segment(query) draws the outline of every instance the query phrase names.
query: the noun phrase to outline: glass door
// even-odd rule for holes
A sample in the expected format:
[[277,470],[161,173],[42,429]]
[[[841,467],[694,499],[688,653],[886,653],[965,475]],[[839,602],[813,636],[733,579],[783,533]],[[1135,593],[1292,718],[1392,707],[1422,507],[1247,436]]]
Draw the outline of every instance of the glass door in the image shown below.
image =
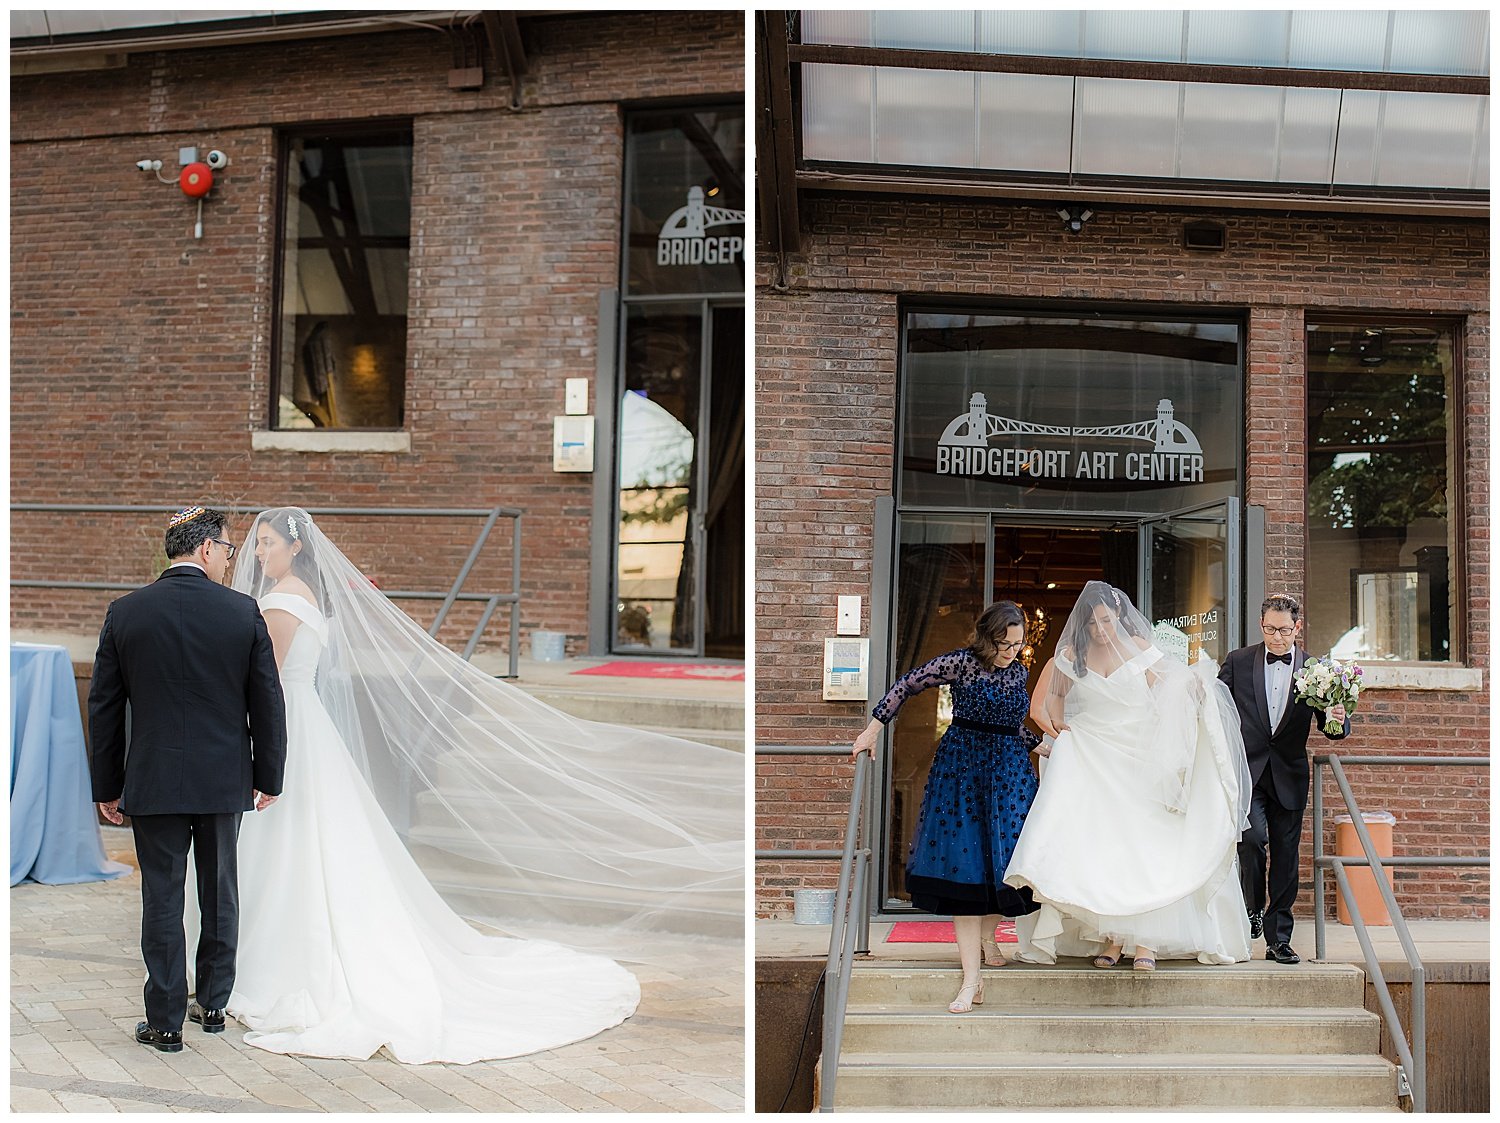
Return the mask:
[[1230,499],[1141,521],[1139,540],[1139,608],[1155,628],[1157,645],[1186,662],[1196,661],[1201,651],[1217,662],[1242,642],[1240,513],[1238,499]]
[[676,301],[631,304],[626,317],[624,378],[619,405],[615,651],[744,657],[744,475],[743,306]]

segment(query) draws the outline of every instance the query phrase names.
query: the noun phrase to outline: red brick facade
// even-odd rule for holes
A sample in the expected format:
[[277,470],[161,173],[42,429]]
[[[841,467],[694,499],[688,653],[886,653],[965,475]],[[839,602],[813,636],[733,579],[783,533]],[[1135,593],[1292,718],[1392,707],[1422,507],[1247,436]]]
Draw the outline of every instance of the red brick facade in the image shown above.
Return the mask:
[[[503,76],[476,92],[449,91],[450,40],[429,30],[133,56],[126,68],[12,79],[12,495],[14,502],[145,503],[298,501],[308,506],[518,507],[524,510],[523,627],[566,632],[577,647],[586,637],[591,535],[613,531],[592,525],[593,477],[552,472],[552,416],[562,413],[565,377],[595,378],[600,295],[619,287],[624,107],[668,99],[739,100],[744,82],[744,15],[733,11],[531,17],[522,22],[530,68],[517,112]],[[411,452],[319,454],[251,450],[251,431],[268,427],[277,191],[276,130],[297,124],[380,119],[412,121],[414,170],[405,416]],[[13,519],[12,577],[132,581],[152,576],[161,519],[20,515]],[[332,532],[386,588],[444,588],[455,576],[479,524],[412,520],[402,524],[341,522]],[[193,204],[133,165],[148,157],[175,171],[177,148],[190,145],[231,155],[205,208],[203,240],[192,238]],[[112,593],[16,591],[12,626],[76,632],[95,630]],[[503,522],[470,586],[489,592],[509,588],[509,528]],[[457,610],[449,641],[467,634],[477,612]],[[77,557],[61,575],[49,558]],[[503,611],[489,634],[503,634]]]
[[[774,291],[763,260],[757,293],[757,634],[756,739],[759,744],[847,744],[867,721],[868,706],[821,701],[822,638],[832,634],[835,594],[871,595],[874,499],[893,493],[900,299],[917,294],[965,299],[1152,302],[1246,311],[1246,502],[1266,508],[1266,588],[1304,589],[1306,558],[1306,410],[1304,318],[1309,310],[1431,315],[1459,324],[1463,360],[1462,423],[1453,515],[1467,544],[1459,609],[1465,665],[1486,672],[1478,692],[1372,690],[1364,701],[1345,753],[1488,755],[1489,569],[1488,224],[1464,221],[1253,213],[1213,215],[1227,225],[1228,251],[1209,254],[1183,249],[1182,225],[1196,214],[1100,208],[1079,235],[1068,235],[1051,207],[804,194],[802,250],[788,260],[789,291]],[[1399,854],[1486,854],[1490,782],[1486,770],[1424,768],[1350,769],[1361,807],[1396,813]],[[851,771],[847,761],[764,756],[756,760],[757,848],[840,846]],[[1425,870],[1398,874],[1399,898],[1409,917],[1487,917],[1489,871]],[[836,872],[829,863],[758,862],[758,914],[787,915],[797,886],[831,886]]]

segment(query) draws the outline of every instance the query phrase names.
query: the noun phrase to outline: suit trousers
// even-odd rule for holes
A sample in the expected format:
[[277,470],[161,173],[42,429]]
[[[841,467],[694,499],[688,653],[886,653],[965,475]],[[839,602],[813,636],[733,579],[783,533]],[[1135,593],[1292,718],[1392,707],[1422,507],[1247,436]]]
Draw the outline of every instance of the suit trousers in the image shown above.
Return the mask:
[[1238,851],[1243,896],[1248,911],[1264,911],[1264,939],[1268,947],[1290,942],[1293,928],[1292,910],[1299,886],[1299,855],[1304,809],[1290,810],[1283,807],[1275,794],[1268,768],[1253,791],[1249,811],[1249,827],[1241,836]]
[[144,998],[147,1022],[155,1029],[172,1032],[181,1031],[187,1008],[184,914],[188,853],[192,847],[201,920],[201,934],[195,956],[197,1001],[206,1009],[224,1009],[234,985],[238,929],[237,842],[241,813],[190,815],[138,815],[131,819],[142,880],[143,900],[141,946],[147,972]]

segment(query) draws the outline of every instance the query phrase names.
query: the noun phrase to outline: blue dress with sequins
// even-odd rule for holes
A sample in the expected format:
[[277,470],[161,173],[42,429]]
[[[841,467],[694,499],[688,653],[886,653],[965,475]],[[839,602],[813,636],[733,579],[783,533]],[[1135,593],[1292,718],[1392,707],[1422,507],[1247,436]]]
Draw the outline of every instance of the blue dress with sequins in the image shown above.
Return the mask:
[[957,649],[903,675],[875,708],[872,716],[888,725],[908,699],[925,690],[947,683],[951,688],[954,720],[939,743],[928,777],[906,868],[906,887],[916,908],[943,915],[1023,915],[1037,910],[1028,887],[1019,890],[1004,884],[1005,871],[1038,786],[1028,755],[1039,738],[1022,724],[1029,710],[1028,670],[1017,661],[1002,669],[987,669],[969,649]]

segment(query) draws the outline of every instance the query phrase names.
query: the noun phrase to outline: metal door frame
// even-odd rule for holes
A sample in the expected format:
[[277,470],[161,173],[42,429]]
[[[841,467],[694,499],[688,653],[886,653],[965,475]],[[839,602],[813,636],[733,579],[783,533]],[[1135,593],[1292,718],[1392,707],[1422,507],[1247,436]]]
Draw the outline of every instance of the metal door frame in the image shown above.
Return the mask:
[[[609,531],[605,556],[607,593],[596,616],[603,633],[597,648],[591,643],[591,654],[702,659],[706,646],[704,609],[707,591],[705,503],[709,493],[709,470],[712,452],[708,427],[712,411],[712,370],[715,310],[747,306],[743,294],[712,294],[700,295],[656,295],[625,298],[619,301],[620,313],[613,325],[615,362],[611,363],[609,468],[603,475],[607,481]],[[615,641],[619,585],[619,505],[620,455],[623,450],[620,412],[630,308],[645,305],[678,305],[685,309],[696,305],[701,325],[698,416],[694,419],[695,465],[693,486],[696,505],[688,513],[688,529],[696,571],[694,575],[695,616],[692,647],[665,648],[619,647]],[[597,405],[602,415],[605,400],[601,391]],[[596,455],[606,455],[601,441]],[[596,518],[603,506],[596,501]]]
[[[900,519],[909,515],[988,515],[988,532],[985,546],[984,607],[993,602],[996,529],[1003,526],[1065,528],[1085,531],[1135,529],[1138,539],[1138,578],[1141,602],[1136,605],[1149,618],[1149,531],[1152,524],[1187,517],[1222,506],[1228,511],[1227,519],[1214,520],[1227,523],[1226,634],[1228,651],[1243,645],[1244,609],[1246,602],[1242,497],[1233,495],[1167,513],[1146,516],[1119,512],[1024,512],[932,507],[898,508],[891,496],[876,500],[876,552],[872,602],[871,659],[872,682],[887,682],[909,669],[891,667],[899,578]],[[889,727],[883,732],[880,773],[869,789],[866,821],[876,826],[871,833],[876,848],[872,858],[877,875],[868,880],[872,917],[876,919],[907,919],[919,911],[891,896],[887,879],[892,845],[891,779],[894,751]]]

